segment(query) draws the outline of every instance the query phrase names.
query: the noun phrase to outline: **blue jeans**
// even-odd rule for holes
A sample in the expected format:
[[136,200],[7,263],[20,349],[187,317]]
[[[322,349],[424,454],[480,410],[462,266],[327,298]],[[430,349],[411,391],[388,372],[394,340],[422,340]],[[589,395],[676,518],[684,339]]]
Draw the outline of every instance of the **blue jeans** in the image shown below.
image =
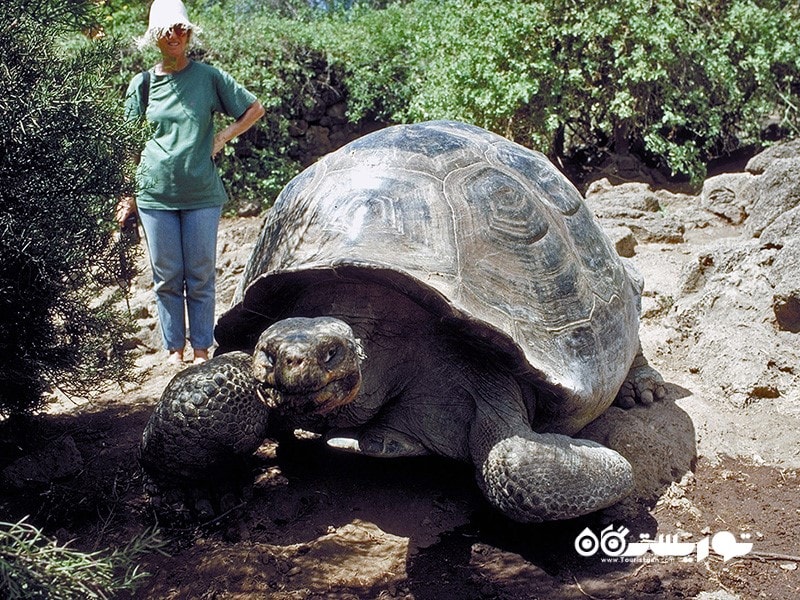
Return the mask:
[[213,207],[193,210],[167,210],[139,209],[140,220],[144,230],[151,262],[158,314],[165,347],[170,350],[183,350],[186,339],[186,326],[185,315],[188,315],[190,343],[194,349],[209,349],[214,343],[216,251],[218,229],[222,207]]

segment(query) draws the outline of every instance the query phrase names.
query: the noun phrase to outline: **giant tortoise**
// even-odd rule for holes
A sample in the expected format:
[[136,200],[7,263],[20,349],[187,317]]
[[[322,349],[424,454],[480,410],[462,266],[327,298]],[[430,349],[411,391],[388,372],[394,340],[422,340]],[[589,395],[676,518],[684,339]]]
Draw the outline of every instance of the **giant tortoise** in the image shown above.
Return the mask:
[[292,180],[269,211],[231,308],[216,325],[219,348],[214,359],[176,375],[145,429],[140,456],[146,471],[164,478],[201,478],[221,469],[230,458],[255,451],[270,431],[302,430],[321,434],[331,448],[378,457],[439,455],[473,464],[478,485],[490,503],[513,520],[525,522],[570,518],[610,506],[632,489],[632,467],[620,454],[592,441],[571,437],[616,401],[626,406],[663,397],[664,384],[641,356],[638,335],[641,281],[620,259],[574,187],[542,155],[475,126],[446,120],[390,127],[365,136],[328,155]]

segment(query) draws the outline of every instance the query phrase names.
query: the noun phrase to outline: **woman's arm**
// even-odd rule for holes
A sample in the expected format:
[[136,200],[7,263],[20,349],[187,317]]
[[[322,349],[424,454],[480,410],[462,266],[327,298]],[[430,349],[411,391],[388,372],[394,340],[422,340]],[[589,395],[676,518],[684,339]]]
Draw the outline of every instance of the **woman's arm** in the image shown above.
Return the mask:
[[214,138],[212,153],[212,158],[220,152],[227,142],[249,130],[266,112],[259,100],[255,100],[248,108],[237,120],[216,134]]

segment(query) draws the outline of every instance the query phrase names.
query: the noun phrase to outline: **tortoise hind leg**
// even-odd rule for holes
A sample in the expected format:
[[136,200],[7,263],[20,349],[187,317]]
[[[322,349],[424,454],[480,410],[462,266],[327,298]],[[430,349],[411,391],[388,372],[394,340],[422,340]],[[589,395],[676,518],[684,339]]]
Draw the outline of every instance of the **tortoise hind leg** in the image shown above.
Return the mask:
[[646,405],[652,404],[654,400],[659,401],[665,399],[667,394],[663,379],[657,371],[650,366],[640,347],[634,359],[626,378],[616,396],[614,404],[622,408],[628,409],[639,403]]
[[496,430],[495,424],[491,427],[482,427],[479,422],[471,433],[470,444],[478,483],[489,502],[511,519],[526,523],[573,518],[608,507],[628,495],[633,487],[632,466],[620,454],[594,442],[551,433],[538,434],[521,426],[505,434]]

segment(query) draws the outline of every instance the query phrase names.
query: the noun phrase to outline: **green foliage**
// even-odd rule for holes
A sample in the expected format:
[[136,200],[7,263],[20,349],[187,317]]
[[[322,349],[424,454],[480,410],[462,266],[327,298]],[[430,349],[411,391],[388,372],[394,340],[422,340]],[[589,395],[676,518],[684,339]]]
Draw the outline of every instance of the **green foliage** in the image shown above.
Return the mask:
[[354,122],[367,118],[382,120],[388,122],[404,122],[407,117],[409,100],[413,97],[415,80],[421,67],[414,58],[412,50],[417,40],[422,40],[428,25],[429,16],[412,3],[406,6],[395,4],[382,11],[377,11],[359,7],[346,16],[339,15],[314,23],[316,34],[313,42],[325,52],[328,68],[337,70],[347,91],[349,118]]
[[[205,30],[197,57],[222,67],[255,92],[267,107],[268,116],[219,163],[234,199],[268,205],[287,179],[298,170],[296,140],[289,133],[295,122],[313,113],[322,94],[337,95],[347,101],[350,121],[408,122],[441,118],[460,119],[481,125],[559,158],[569,157],[587,148],[597,152],[635,153],[660,168],[699,179],[708,160],[744,146],[763,142],[766,120],[776,122],[779,136],[800,136],[800,6],[778,0],[586,0],[414,0],[406,2],[339,2],[318,4],[314,11],[302,0],[274,0],[268,4],[245,0],[196,0],[187,4]],[[109,32],[131,39],[144,31],[147,11],[126,7],[111,11]],[[128,49],[116,85],[122,89],[133,74],[158,57]]]
[[254,129],[239,138],[233,146],[229,146],[219,162],[224,182],[236,205],[251,203],[269,205],[288,180],[301,169],[292,157],[296,144],[288,132],[292,122],[313,109],[315,101],[330,85],[332,76],[322,56],[312,48],[309,37],[313,34],[304,21],[283,19],[261,13],[251,14],[246,17],[226,15],[217,10],[204,13],[206,17],[213,15],[214,26],[206,27],[203,40],[202,60],[226,70],[258,96],[265,108],[266,114]]
[[408,105],[407,120],[417,120],[446,117],[468,121],[509,136],[529,145],[540,147],[546,146],[553,133],[552,111],[558,107],[552,105],[553,87],[557,82],[557,66],[549,58],[550,49],[549,26],[545,7],[538,3],[494,3],[457,0],[434,5],[431,1],[421,3],[432,17],[428,24],[426,38],[418,45],[419,63],[428,65],[419,78],[419,85]]
[[786,134],[798,135],[800,73],[800,9],[775,0],[666,0],[658,2],[592,0],[585,2],[557,0],[489,2],[480,0],[420,0],[380,12],[366,11],[340,23],[323,37],[334,65],[343,69],[353,118],[373,113],[399,122],[451,117],[476,123],[560,157],[583,147],[613,146],[617,152],[636,151],[676,173],[700,177],[707,159],[761,140],[764,119],[778,115]]
[[86,395],[106,381],[128,378],[132,364],[119,347],[130,322],[113,308],[112,302],[98,299],[99,290],[119,278],[121,261],[132,265],[132,248],[114,240],[116,199],[129,190],[122,167],[132,152],[134,132],[124,126],[115,96],[105,83],[105,73],[115,54],[108,44],[92,44],[67,55],[61,43],[62,35],[76,27],[91,24],[91,1],[7,0],[0,18],[0,86],[4,91],[0,98],[0,415],[29,412],[40,407],[47,386],[56,386],[69,393]]
[[0,522],[0,596],[13,600],[21,599],[74,600],[105,599],[118,592],[134,590],[148,574],[140,570],[134,561],[144,554],[159,550],[164,545],[155,530],[148,531],[130,541],[125,547],[111,551],[83,552],[72,548],[67,544],[61,545],[44,535],[41,531],[24,519],[15,523]]

